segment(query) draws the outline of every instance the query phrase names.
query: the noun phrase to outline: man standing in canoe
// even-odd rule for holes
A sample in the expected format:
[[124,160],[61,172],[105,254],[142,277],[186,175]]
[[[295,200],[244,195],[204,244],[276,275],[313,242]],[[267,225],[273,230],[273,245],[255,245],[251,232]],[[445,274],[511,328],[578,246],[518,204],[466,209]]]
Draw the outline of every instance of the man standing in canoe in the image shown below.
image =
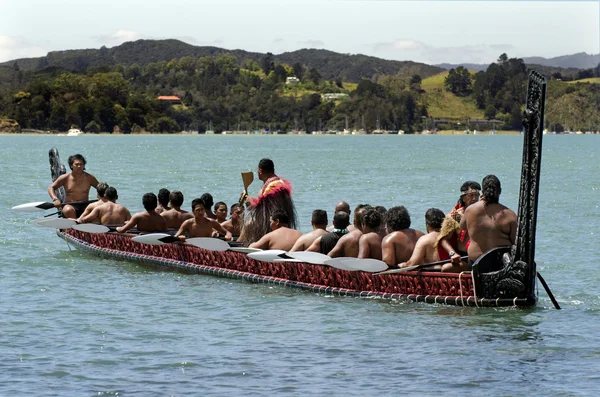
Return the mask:
[[64,204],[57,196],[55,191],[61,187],[64,187],[66,193],[65,202],[68,203],[85,201],[89,201],[89,191],[91,187],[97,188],[99,181],[93,176],[85,171],[86,159],[80,154],[76,154],[69,157],[68,162],[71,172],[60,176],[48,187],[48,193],[51,198],[53,203],[56,208],[62,208],[62,213],[64,217],[74,219],[82,215],[86,207],[90,203],[73,205],[69,204]]
[[[468,255],[471,262],[475,261],[483,254],[491,249],[504,246],[509,246],[514,244],[516,239],[517,217],[513,211],[505,206],[499,203],[499,197],[501,193],[501,185],[499,179],[494,175],[487,175],[482,182],[482,196],[480,201],[469,206],[465,211],[460,224],[461,229],[467,229],[471,241],[468,248]],[[447,266],[443,266],[445,272]]]
[[264,158],[259,161],[257,173],[258,177],[263,183],[257,198],[246,197],[246,201],[247,209],[244,216],[244,222],[240,236],[238,240],[248,243],[252,243],[258,241],[265,235],[271,231],[270,224],[271,216],[276,210],[280,210],[286,213],[289,221],[288,227],[292,229],[296,229],[296,221],[297,217],[295,208],[291,197],[292,189],[291,184],[275,174],[275,169],[273,161],[267,158]]

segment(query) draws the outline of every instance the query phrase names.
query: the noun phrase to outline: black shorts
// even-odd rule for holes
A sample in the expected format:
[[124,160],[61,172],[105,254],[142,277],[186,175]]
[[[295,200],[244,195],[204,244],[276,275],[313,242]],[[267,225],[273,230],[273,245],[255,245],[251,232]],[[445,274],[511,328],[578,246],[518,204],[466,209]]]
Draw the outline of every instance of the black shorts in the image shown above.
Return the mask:
[[[89,202],[82,203],[78,203],[68,204],[70,205],[75,209],[76,213],[76,218],[79,218],[83,213],[89,204],[90,204],[95,201],[91,201]],[[59,215],[60,217],[64,217],[61,210],[61,212]]]

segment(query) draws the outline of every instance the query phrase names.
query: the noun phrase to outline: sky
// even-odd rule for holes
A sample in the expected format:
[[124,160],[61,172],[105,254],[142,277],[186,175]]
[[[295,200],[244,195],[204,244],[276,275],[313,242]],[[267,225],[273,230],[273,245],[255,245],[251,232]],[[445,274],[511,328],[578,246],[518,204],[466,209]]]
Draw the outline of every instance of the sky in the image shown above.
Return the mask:
[[178,39],[193,45],[208,46],[276,54],[306,48],[325,49],[341,53],[362,54],[393,60],[410,60],[429,64],[448,63],[492,63],[504,52],[510,57],[542,56],[548,58],[582,52],[600,54],[600,0],[580,1],[502,1],[330,0],[257,0],[251,1],[205,0],[0,0],[0,62],[21,58],[45,56],[49,51],[117,46],[123,42],[141,39]]

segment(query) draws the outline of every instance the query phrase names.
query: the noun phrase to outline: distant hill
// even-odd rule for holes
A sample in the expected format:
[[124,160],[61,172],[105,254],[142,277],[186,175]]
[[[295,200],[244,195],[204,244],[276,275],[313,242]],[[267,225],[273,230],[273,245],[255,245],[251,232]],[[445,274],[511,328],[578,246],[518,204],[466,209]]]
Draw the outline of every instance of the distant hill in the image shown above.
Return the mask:
[[[576,79],[577,73],[581,71],[581,69],[575,68],[568,68],[536,64],[526,63],[527,69],[530,70],[534,70],[541,74],[546,76],[550,76],[556,73],[560,73],[564,78]],[[448,70],[462,66],[470,70],[477,72],[482,71],[486,71],[489,65],[487,64],[471,64],[467,63],[463,64],[451,64],[445,63],[436,65]]]
[[548,59],[541,57],[526,57],[522,58],[526,64],[538,64],[544,66],[567,68],[587,69],[594,68],[600,63],[600,54],[588,54],[584,52],[574,54],[556,57]]
[[[39,71],[51,67],[78,72],[82,72],[91,67],[113,66],[117,64],[129,66],[135,63],[142,67],[150,63],[182,58],[186,56],[195,57],[213,56],[225,53],[235,56],[240,63],[245,60],[260,61],[266,54],[204,46],[194,46],[178,40],[140,40],[129,42],[110,48],[59,51],[49,52],[45,57],[18,59],[0,64],[0,68],[7,67],[24,71]],[[362,55],[341,54],[325,50],[303,49],[274,56],[275,61],[292,65],[295,61],[309,68],[316,68],[323,78],[330,80],[340,77],[344,81],[359,82],[362,77],[369,78],[378,74],[394,75],[399,73],[408,76],[419,74],[423,79],[444,71],[439,67],[408,61],[393,61]]]
[[[600,54],[588,54],[583,52],[577,54],[561,56],[548,59],[541,57],[525,57],[521,58],[529,68],[538,70],[540,66],[555,68],[561,68],[566,70],[555,69],[554,71],[568,74],[574,71],[576,72],[581,69],[586,69],[595,68],[600,62]],[[483,64],[463,63],[457,64],[443,63],[434,65],[449,70],[461,66],[474,71],[485,71],[490,64]]]

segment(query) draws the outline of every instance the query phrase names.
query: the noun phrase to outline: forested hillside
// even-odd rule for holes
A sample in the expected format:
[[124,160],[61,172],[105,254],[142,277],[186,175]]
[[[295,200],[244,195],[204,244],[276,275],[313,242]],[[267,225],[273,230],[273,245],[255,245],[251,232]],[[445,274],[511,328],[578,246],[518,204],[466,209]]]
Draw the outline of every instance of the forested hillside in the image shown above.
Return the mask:
[[[528,70],[522,60],[503,55],[485,71],[476,73],[460,67],[437,75],[440,69],[410,62],[396,62],[358,55],[343,55],[321,50],[304,50],[275,56],[194,47],[174,40],[128,43],[112,49],[69,51],[59,57],[49,54],[45,59],[50,65],[40,65],[41,60],[22,60],[0,66],[0,116],[11,129],[20,128],[63,131],[73,127],[89,132],[177,132],[183,130],[301,130],[305,131],[355,129],[369,132],[376,129],[415,131],[430,127],[431,118],[463,120],[484,118],[496,121],[498,128],[520,129]],[[600,84],[563,82],[551,76],[548,97],[547,121],[557,129],[600,129]],[[182,102],[175,104],[157,100],[161,95],[178,96]],[[191,49],[216,52],[212,56],[200,51],[197,56],[176,56]],[[160,51],[173,59],[150,62]],[[593,78],[600,73],[599,67],[585,72]],[[298,77],[298,84],[286,84],[287,77]],[[327,94],[342,94],[334,99],[327,98]],[[156,52],[148,48],[157,45]]]

